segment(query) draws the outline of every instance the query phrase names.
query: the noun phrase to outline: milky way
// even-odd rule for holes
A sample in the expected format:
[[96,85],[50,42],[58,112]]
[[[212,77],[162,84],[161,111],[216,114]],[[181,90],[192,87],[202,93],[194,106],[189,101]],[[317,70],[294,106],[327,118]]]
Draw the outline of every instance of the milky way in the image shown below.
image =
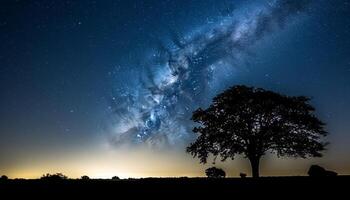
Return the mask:
[[200,106],[207,105],[214,94],[223,89],[224,84],[233,79],[235,68],[242,56],[246,54],[248,48],[252,46],[268,35],[281,29],[291,23],[296,16],[304,12],[309,5],[309,1],[281,0],[283,1],[269,1],[264,4],[253,4],[243,11],[238,8],[229,16],[222,17],[214,22],[206,24],[183,37],[173,33],[171,42],[163,42],[153,51],[145,55],[146,61],[140,64],[137,78],[130,81],[129,87],[119,88],[114,91],[111,108],[113,112],[110,141],[116,145],[125,144],[146,144],[150,146],[169,146],[187,143],[196,136],[191,133],[192,124],[190,120],[192,112]]

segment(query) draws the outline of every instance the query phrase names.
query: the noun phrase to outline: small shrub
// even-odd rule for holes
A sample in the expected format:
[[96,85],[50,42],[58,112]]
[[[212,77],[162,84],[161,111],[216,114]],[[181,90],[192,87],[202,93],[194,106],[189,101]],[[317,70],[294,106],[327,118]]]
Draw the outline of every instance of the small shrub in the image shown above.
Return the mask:
[[52,174],[46,173],[48,174],[44,174],[41,178],[43,180],[57,181],[58,180],[65,180],[69,178],[61,173]]
[[205,172],[208,178],[224,178],[226,175],[225,171],[219,168],[213,167],[206,169],[206,171]]
[[246,178],[247,174],[243,173],[241,173],[239,174],[241,178]]
[[314,177],[318,177],[333,176],[337,176],[337,173],[332,171],[329,171],[320,166],[316,165],[312,165],[309,169],[308,174],[309,176]]

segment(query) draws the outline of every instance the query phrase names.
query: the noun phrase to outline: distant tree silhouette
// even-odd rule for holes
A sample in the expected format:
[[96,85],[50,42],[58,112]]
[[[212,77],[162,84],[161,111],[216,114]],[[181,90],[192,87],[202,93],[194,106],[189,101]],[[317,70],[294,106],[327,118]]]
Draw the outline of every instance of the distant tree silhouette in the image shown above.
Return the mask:
[[224,178],[226,175],[225,171],[219,168],[213,167],[206,169],[205,172],[208,178]]
[[112,179],[113,180],[119,180],[121,179],[117,176],[113,176]]
[[2,175],[0,178],[0,180],[8,180],[8,177],[6,175]]
[[314,177],[318,177],[333,176],[337,176],[337,173],[332,171],[329,171],[320,166],[316,165],[312,165],[309,169],[308,174],[309,176]]
[[51,181],[64,180],[69,178],[61,173],[52,174],[46,173],[48,174],[44,174],[41,178],[43,180],[49,180]]
[[85,180],[89,180],[91,178],[89,176],[85,175],[80,177],[82,178],[80,179]]
[[259,177],[259,163],[262,156],[267,152],[276,153],[278,157],[282,156],[303,157],[322,157],[321,151],[325,150],[326,143],[320,141],[322,137],[328,135],[324,128],[324,123],[319,120],[314,114],[315,109],[309,104],[309,98],[302,96],[291,97],[283,95],[267,90],[239,85],[232,87],[215,97],[212,103],[208,109],[204,110],[200,108],[193,112],[192,120],[200,124],[192,130],[199,135],[196,141],[187,148],[187,152],[194,156],[199,158],[201,163],[206,163],[207,159],[210,154],[214,155],[214,163],[218,155],[223,161],[229,158],[234,159],[235,154],[241,154],[248,158],[251,164],[252,172],[253,177]]

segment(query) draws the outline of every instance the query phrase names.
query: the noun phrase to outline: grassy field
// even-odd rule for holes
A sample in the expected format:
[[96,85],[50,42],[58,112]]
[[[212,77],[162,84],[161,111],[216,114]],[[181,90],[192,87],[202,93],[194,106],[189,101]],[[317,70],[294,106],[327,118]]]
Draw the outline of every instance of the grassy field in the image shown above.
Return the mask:
[[295,196],[296,197],[304,195],[318,196],[329,195],[337,195],[346,194],[350,189],[350,176],[338,176],[336,177],[310,178],[311,177],[263,177],[258,179],[246,178],[242,179],[238,178],[213,179],[201,178],[156,178],[134,179],[110,180],[95,179],[85,180],[77,180],[71,179],[55,181],[41,180],[8,180],[0,182],[0,194],[5,195],[15,195],[56,197],[60,196],[73,195],[83,197],[100,196],[117,196],[121,195],[136,196],[142,195],[156,197],[176,197],[180,198],[189,195],[208,197],[209,196],[225,196],[229,195],[238,196],[246,196],[257,195],[274,197],[273,196],[287,195],[287,197]]

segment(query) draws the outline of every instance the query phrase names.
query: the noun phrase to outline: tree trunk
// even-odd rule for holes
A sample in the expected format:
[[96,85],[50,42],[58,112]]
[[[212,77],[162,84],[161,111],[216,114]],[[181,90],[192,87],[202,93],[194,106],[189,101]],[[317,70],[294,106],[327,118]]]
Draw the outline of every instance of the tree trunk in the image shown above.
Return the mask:
[[256,158],[251,158],[249,159],[251,164],[252,176],[254,178],[259,178],[259,165],[260,157],[254,157]]

